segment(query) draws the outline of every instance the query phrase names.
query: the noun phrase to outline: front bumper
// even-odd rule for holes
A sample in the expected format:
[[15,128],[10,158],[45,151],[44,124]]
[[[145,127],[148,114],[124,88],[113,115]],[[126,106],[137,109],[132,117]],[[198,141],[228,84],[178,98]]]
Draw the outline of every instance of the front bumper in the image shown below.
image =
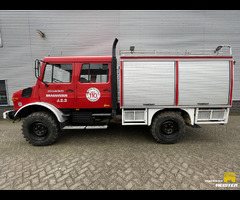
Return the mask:
[[16,112],[15,110],[11,110],[3,112],[3,119],[14,119],[14,116]]

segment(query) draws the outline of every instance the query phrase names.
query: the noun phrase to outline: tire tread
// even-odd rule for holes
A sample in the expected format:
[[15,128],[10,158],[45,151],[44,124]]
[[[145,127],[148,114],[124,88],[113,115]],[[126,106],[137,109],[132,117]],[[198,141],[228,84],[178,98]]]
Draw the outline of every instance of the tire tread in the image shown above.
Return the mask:
[[[153,137],[158,143],[165,144],[171,144],[176,143],[184,137],[185,131],[185,123],[181,115],[176,112],[172,111],[164,111],[166,112],[159,113],[153,120],[151,127],[150,126],[151,133]],[[178,135],[179,136],[173,139],[175,140],[169,141],[165,140],[163,137],[159,137],[159,135],[157,131],[156,132],[158,121],[166,117],[168,117],[178,119],[182,124],[182,129]]]
[[[44,111],[38,111],[40,112],[35,112],[26,117],[22,125],[22,133],[25,139],[31,144],[35,146],[41,146],[50,145],[54,143],[58,138],[61,131],[57,120],[56,119],[50,112]],[[51,134],[46,141],[36,141],[29,137],[29,129],[30,123],[40,119],[44,119],[50,123],[50,125],[48,128],[51,133]]]

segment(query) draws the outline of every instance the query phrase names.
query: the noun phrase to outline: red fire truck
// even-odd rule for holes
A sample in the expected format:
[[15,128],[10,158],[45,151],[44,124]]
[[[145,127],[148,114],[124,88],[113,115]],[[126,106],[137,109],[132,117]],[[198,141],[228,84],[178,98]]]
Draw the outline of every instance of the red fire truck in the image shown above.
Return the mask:
[[[12,99],[15,110],[3,112],[3,117],[14,119],[24,118],[22,126],[22,132],[27,141],[33,145],[50,145],[56,141],[61,131],[65,129],[103,129],[108,127],[109,121],[118,115],[122,115],[122,125],[143,125],[150,126],[150,130],[155,140],[160,143],[175,143],[183,137],[186,125],[196,127],[200,124],[224,124],[228,122],[229,110],[232,105],[234,63],[230,46],[226,45],[218,46],[212,55],[195,55],[188,52],[182,55],[159,55],[157,51],[149,52],[140,52],[134,51],[134,47],[130,47],[130,51],[120,51],[120,68],[117,68],[116,49],[118,39],[116,38],[112,47],[112,56],[70,57],[46,57],[41,61],[36,59],[35,66],[35,75],[37,79],[35,86],[29,87],[14,93]],[[228,47],[231,55],[223,55],[219,53],[222,47]]]

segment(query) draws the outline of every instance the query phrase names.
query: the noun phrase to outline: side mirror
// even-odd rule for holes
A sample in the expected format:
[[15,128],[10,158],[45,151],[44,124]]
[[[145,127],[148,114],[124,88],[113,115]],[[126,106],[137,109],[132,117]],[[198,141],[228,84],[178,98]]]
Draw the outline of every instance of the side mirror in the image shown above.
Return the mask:
[[45,83],[41,80],[40,81],[41,70],[41,62],[44,62],[42,61],[41,61],[37,59],[35,61],[35,76],[38,80],[45,84],[46,87],[50,86],[49,85]]
[[40,73],[41,67],[41,63],[37,58],[35,61],[35,77],[38,79],[40,77],[41,71]]

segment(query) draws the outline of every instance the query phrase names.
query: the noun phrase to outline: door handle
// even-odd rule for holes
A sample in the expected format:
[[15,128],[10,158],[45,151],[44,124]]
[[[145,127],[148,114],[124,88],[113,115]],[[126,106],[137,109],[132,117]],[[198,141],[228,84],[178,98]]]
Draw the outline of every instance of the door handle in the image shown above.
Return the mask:
[[104,91],[110,92],[112,90],[108,89],[105,89],[102,91],[106,92]]
[[67,90],[65,91],[67,92],[73,92],[75,90],[69,89]]

